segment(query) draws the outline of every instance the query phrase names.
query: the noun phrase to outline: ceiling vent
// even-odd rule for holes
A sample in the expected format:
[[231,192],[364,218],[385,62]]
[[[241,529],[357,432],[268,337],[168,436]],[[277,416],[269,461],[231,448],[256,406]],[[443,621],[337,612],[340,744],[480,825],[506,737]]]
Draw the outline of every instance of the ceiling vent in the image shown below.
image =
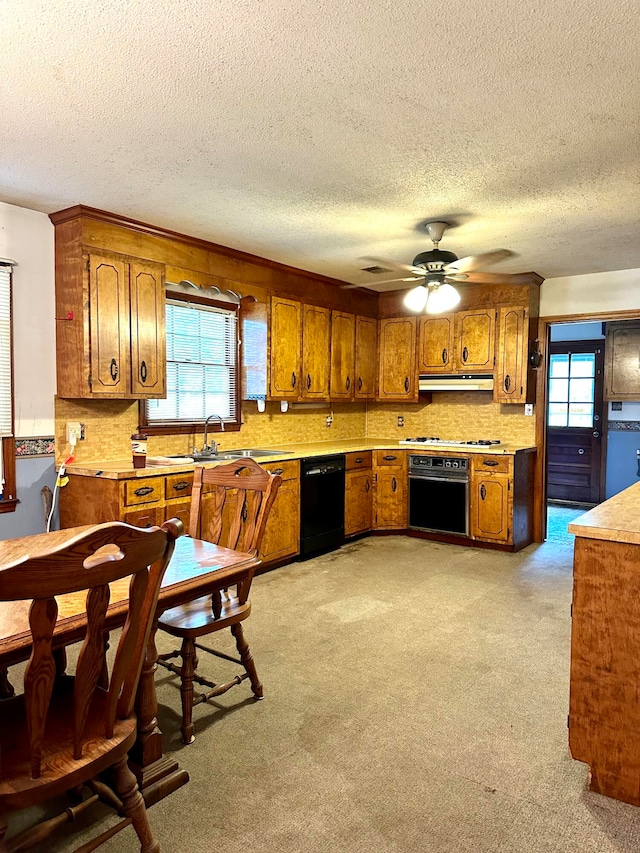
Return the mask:
[[384,274],[392,272],[392,270],[378,265],[374,265],[366,268],[362,268],[361,272],[362,271],[377,275],[380,274]]

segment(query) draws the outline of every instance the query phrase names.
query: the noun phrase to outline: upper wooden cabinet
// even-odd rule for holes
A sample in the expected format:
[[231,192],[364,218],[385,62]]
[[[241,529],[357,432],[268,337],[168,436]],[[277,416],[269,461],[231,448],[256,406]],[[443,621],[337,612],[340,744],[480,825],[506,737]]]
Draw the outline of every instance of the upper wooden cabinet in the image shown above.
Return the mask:
[[476,373],[492,372],[494,367],[495,345],[495,311],[491,309],[475,310],[455,313],[455,349],[456,369],[463,372]]
[[270,397],[278,399],[300,398],[301,394],[302,327],[302,306],[300,302],[272,296],[269,331],[270,353]]
[[421,316],[419,323],[418,372],[426,374],[451,373],[455,369],[454,346],[454,315],[442,315],[435,317]]
[[337,400],[350,400],[354,398],[356,384],[354,375],[355,367],[355,337],[356,319],[353,314],[337,311],[332,311],[331,320],[331,398]]
[[378,359],[377,354],[378,324],[376,319],[362,316],[355,316],[355,388],[354,395],[356,400],[375,400]]
[[57,392],[59,396],[74,398],[100,397],[123,398],[156,398],[165,396],[165,306],[164,269],[162,265],[109,252],[83,253],[80,243],[73,244],[74,251],[65,251],[65,246],[56,239]]
[[529,381],[529,319],[527,310],[521,306],[514,307],[503,307],[498,310],[496,362],[494,378],[494,401],[504,403],[524,403],[532,401],[536,383]]
[[303,308],[302,337],[302,376],[301,397],[306,399],[329,400],[329,357],[331,334],[331,313],[329,309],[304,304]]
[[631,321],[607,323],[605,349],[605,400],[640,400],[640,323]]
[[378,400],[385,401],[409,402],[418,400],[418,390],[416,360],[416,338],[417,322],[415,317],[399,317],[380,320],[379,335],[379,357]]

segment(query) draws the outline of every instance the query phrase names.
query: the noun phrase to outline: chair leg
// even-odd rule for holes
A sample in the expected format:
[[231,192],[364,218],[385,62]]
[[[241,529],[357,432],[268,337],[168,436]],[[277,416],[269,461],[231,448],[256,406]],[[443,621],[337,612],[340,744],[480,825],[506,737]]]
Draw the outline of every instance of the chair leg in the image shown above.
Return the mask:
[[230,626],[231,632],[235,639],[238,652],[242,663],[249,677],[255,699],[263,699],[263,686],[258,677],[250,648],[244,637],[243,629],[239,622]]
[[193,712],[193,679],[195,671],[195,664],[196,656],[194,640],[189,638],[184,638],[181,649],[182,665],[180,674],[181,682],[182,722],[181,728],[182,739],[185,744],[191,744],[195,739],[194,735]]
[[154,838],[149,824],[148,817],[144,800],[139,790],[136,778],[129,768],[126,755],[113,767],[115,788],[122,801],[122,813],[131,820],[141,845],[141,853],[159,853],[160,845]]

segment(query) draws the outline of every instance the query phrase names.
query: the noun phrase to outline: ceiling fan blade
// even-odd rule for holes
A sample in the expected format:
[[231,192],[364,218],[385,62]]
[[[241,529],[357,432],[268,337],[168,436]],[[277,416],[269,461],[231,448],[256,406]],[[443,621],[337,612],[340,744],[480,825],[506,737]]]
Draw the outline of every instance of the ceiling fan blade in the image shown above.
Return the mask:
[[424,271],[417,267],[406,264],[399,263],[390,259],[371,257],[363,257],[359,260],[366,262],[372,262],[370,265],[381,267],[385,267],[394,270],[413,273],[415,275],[424,275]]
[[457,260],[445,266],[444,268],[446,275],[461,273],[478,270],[499,262],[511,257],[514,253],[509,250],[500,249],[473,256],[468,256]]
[[341,285],[341,289],[370,288],[374,288],[378,285],[383,285],[398,282],[405,282],[409,283],[416,282],[420,282],[424,281],[424,275],[419,276],[394,279],[379,279],[364,283],[356,284],[349,284]]

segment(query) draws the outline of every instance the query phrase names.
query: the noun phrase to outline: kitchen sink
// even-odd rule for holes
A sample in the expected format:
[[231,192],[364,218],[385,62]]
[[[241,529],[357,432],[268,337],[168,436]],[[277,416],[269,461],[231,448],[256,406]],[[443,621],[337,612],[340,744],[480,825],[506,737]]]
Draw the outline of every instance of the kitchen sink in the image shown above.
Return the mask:
[[228,451],[227,454],[230,457],[253,457],[276,456],[287,455],[291,452],[283,451],[279,451],[267,449],[250,449],[240,449]]
[[[206,452],[194,452],[188,455],[195,462],[207,462],[230,461],[248,457],[250,458],[287,455],[290,452],[284,451],[278,451],[266,449],[259,449],[247,448],[227,451],[223,451],[218,453]],[[174,458],[184,458],[184,456]]]

